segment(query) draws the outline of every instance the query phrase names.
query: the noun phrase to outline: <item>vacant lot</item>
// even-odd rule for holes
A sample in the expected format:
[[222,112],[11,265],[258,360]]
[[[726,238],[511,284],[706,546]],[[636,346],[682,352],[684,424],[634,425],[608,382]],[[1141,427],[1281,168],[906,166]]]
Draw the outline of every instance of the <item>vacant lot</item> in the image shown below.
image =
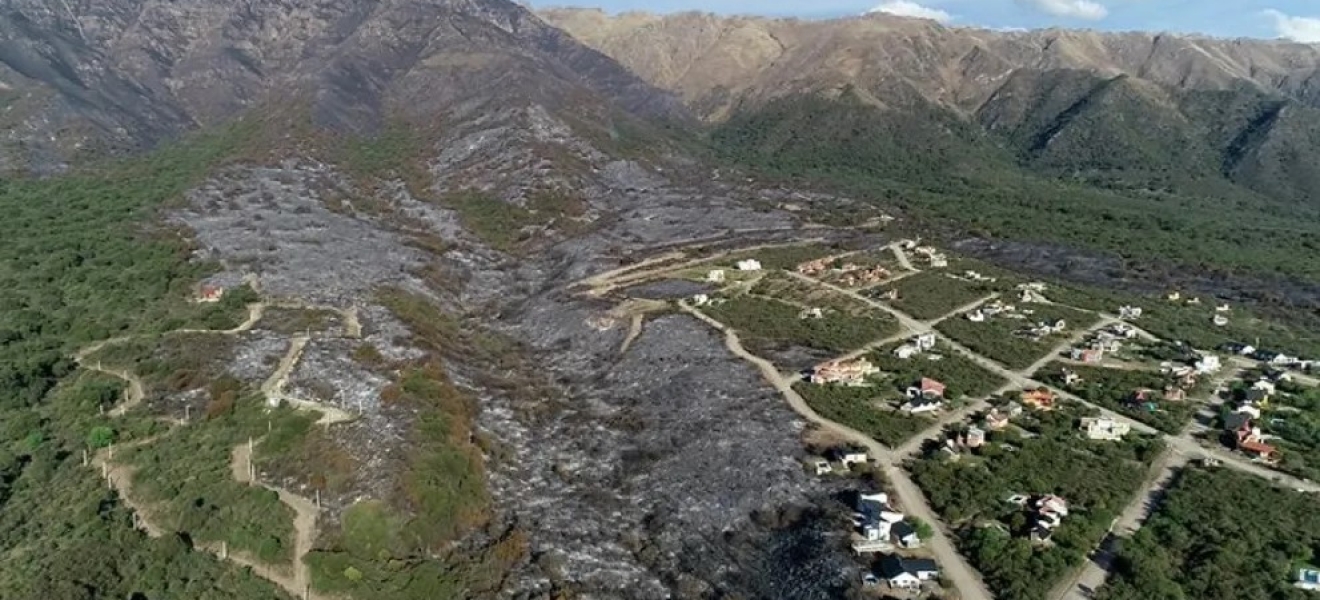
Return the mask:
[[[1010,318],[1001,314],[981,322],[973,322],[963,317],[956,317],[940,323],[939,330],[961,344],[1012,369],[1024,369],[1048,354],[1062,342],[1075,335],[1077,331],[1088,328],[1100,319],[1095,315],[1059,305],[1022,304],[1017,307],[1032,314],[1019,313],[1023,318]],[[1060,320],[1066,321],[1067,327],[1064,331],[1036,339],[1028,335],[1026,330],[1040,323],[1054,323]]]
[[[1148,466],[1161,448],[1158,440],[1133,436],[1122,442],[1094,442],[1078,439],[1076,420],[1089,412],[1082,406],[1065,403],[1054,413],[1035,413],[1015,420],[1032,435],[1024,435],[1015,428],[990,433],[990,443],[968,453],[955,463],[934,452],[910,465],[914,478],[944,520],[955,529],[961,550],[985,578],[990,588],[1003,600],[1042,600],[1060,576],[1082,563],[1144,480]],[[1058,494],[1068,501],[1070,513],[1052,536],[1052,544],[1043,546],[1030,542],[1028,516],[1023,508],[1005,501],[1011,494]]]
[[777,299],[804,308],[815,308],[830,309],[854,316],[869,316],[883,319],[892,320],[888,313],[852,296],[781,273],[768,273],[750,290],[753,295]]
[[750,351],[757,353],[767,353],[797,346],[837,354],[842,354],[871,342],[891,335],[897,331],[897,322],[877,310],[861,317],[828,310],[822,318],[802,318],[800,307],[772,299],[744,295],[730,298],[724,303],[701,308],[711,316],[736,330]]
[[941,272],[925,272],[905,278],[895,283],[874,288],[867,293],[878,298],[890,290],[897,290],[898,299],[888,301],[891,305],[918,319],[927,320],[943,317],[955,309],[991,294],[994,290],[986,284],[971,282],[953,278]]
[[266,309],[258,326],[259,328],[287,335],[293,335],[311,333],[323,333],[335,328],[341,328],[343,324],[340,315],[332,310],[316,308],[294,308],[272,307]]
[[[1055,362],[1043,368],[1037,379],[1061,389],[1067,389],[1083,399],[1123,414],[1167,433],[1178,434],[1200,407],[1192,400],[1174,401],[1163,401],[1160,396],[1169,380],[1167,376],[1153,371],[1131,370],[1063,364]],[[1144,406],[1136,406],[1130,400],[1136,391],[1143,389],[1154,390],[1153,399],[1157,403],[1154,411]],[[1081,383],[1070,386],[1063,386],[1063,372],[1065,368],[1070,369],[1082,378]]]
[[879,348],[868,356],[873,363],[885,372],[892,374],[892,385],[900,392],[925,376],[946,384],[946,397],[952,399],[985,397],[1005,384],[1003,379],[943,344],[939,345],[931,352],[908,359],[900,359],[894,355],[894,350],[903,343],[897,343]]
[[720,261],[720,264],[735,265],[739,260],[752,259],[760,261],[765,269],[771,270],[794,269],[802,263],[824,257],[845,253],[849,250],[841,246],[812,244],[796,244],[741,252]]
[[1183,472],[1171,487],[1158,510],[1134,536],[1121,544],[1115,562],[1115,572],[1098,596],[1104,600],[1140,600],[1181,598],[1203,600],[1236,600],[1248,598],[1306,600],[1315,594],[1292,587],[1298,565],[1316,564],[1315,548],[1320,540],[1320,504],[1315,497],[1271,486],[1266,480],[1222,469],[1209,471],[1194,469]]
[[899,395],[888,389],[876,387],[865,388],[838,386],[824,386],[807,383],[800,383],[794,387],[807,401],[811,408],[824,417],[865,433],[885,445],[894,446],[900,444],[932,424],[932,420],[898,411]]

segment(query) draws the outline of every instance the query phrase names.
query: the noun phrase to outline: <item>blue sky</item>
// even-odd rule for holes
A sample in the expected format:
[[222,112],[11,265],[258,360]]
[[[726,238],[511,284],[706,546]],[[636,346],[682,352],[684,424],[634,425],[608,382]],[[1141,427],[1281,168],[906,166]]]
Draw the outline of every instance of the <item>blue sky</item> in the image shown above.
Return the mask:
[[[980,26],[996,28],[1037,28],[1053,26],[1110,30],[1145,30],[1208,34],[1223,37],[1283,38],[1320,44],[1320,0],[809,0],[569,0],[563,3],[597,6],[613,12],[628,10],[667,12],[687,10],[812,18],[824,18],[858,14],[873,9],[912,16],[927,16],[954,25]],[[549,4],[548,0],[541,0],[536,4]]]

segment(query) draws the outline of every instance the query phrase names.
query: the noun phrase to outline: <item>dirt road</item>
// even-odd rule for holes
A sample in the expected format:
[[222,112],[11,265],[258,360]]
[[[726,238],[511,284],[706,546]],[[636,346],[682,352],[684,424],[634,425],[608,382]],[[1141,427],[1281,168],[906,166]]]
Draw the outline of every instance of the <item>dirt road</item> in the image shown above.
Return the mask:
[[316,523],[319,511],[314,502],[280,487],[271,486],[252,479],[250,468],[253,446],[247,442],[234,446],[231,455],[231,474],[238,483],[255,484],[277,493],[279,500],[295,512],[294,526],[295,534],[292,570],[291,575],[273,566],[249,561],[243,562],[255,570],[262,569],[261,576],[282,587],[294,597],[314,600],[317,595],[304,596],[309,592],[310,576],[304,559],[311,550],[316,538]]
[[319,412],[321,416],[316,423],[325,426],[354,420],[356,416],[344,410],[334,406],[293,396],[284,391],[290,374],[297,364],[310,339],[306,336],[297,336],[292,339],[288,350],[272,374],[261,386],[261,391],[272,404],[285,403],[296,408]]
[[916,487],[897,466],[892,452],[869,436],[849,427],[824,418],[811,409],[803,397],[792,389],[792,381],[780,373],[772,363],[745,350],[735,332],[681,301],[680,309],[724,333],[726,346],[733,354],[757,367],[765,378],[787,399],[790,406],[801,417],[836,436],[862,446],[882,465],[894,487],[898,502],[908,513],[931,524],[934,534],[928,544],[943,568],[943,573],[951,581],[963,600],[991,600],[992,596],[977,574],[955,549],[941,523],[934,515],[925,498]]

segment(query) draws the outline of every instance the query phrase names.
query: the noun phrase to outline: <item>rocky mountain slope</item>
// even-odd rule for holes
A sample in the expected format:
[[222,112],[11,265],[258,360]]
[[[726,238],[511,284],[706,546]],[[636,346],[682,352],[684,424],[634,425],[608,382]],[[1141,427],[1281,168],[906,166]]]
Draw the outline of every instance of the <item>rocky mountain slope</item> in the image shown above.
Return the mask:
[[462,0],[300,0],[224,2],[197,0],[164,3],[140,0],[46,2],[41,0],[13,0],[0,7],[0,127],[0,169],[28,164],[55,166],[72,156],[105,150],[144,148],[189,129],[219,124],[251,108],[309,104],[316,124],[357,133],[375,131],[387,119],[409,117],[427,120],[461,119],[479,111],[488,103],[539,103],[550,107],[607,113],[611,104],[642,114],[682,116],[681,107],[616,64],[511,3]]
[[594,10],[558,9],[542,11],[541,16],[624,64],[655,85],[675,91],[705,120],[716,123],[757,113],[772,104],[807,95],[854,98],[899,122],[915,120],[928,131],[916,137],[971,147],[971,154],[993,154],[993,146],[1005,148],[1025,167],[1051,174],[1086,174],[1111,184],[1116,173],[1144,172],[1137,186],[1159,186],[1171,171],[1209,179],[1223,178],[1266,195],[1293,200],[1311,199],[1320,194],[1320,172],[1301,158],[1320,149],[1320,46],[1277,42],[1213,39],[1164,34],[1050,30],[1007,32],[945,27],[931,21],[876,15],[827,21],[780,20],[690,13],[662,16],[634,13],[612,16]]

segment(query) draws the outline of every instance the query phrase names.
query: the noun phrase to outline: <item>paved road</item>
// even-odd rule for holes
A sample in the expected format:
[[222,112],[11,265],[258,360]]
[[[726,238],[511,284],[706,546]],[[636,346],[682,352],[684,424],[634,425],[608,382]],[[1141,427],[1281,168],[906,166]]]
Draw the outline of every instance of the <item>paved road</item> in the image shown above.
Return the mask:
[[680,309],[724,333],[726,346],[732,353],[757,367],[765,378],[787,399],[791,408],[802,417],[836,436],[861,445],[882,465],[893,487],[899,505],[908,513],[931,524],[935,534],[928,542],[928,546],[943,568],[943,573],[953,584],[962,600],[991,600],[992,596],[976,572],[955,549],[940,520],[936,517],[921,492],[897,466],[894,454],[891,450],[864,433],[827,419],[816,413],[792,387],[792,380],[783,376],[772,363],[745,350],[736,333],[718,321],[691,307],[685,302],[679,302]]

